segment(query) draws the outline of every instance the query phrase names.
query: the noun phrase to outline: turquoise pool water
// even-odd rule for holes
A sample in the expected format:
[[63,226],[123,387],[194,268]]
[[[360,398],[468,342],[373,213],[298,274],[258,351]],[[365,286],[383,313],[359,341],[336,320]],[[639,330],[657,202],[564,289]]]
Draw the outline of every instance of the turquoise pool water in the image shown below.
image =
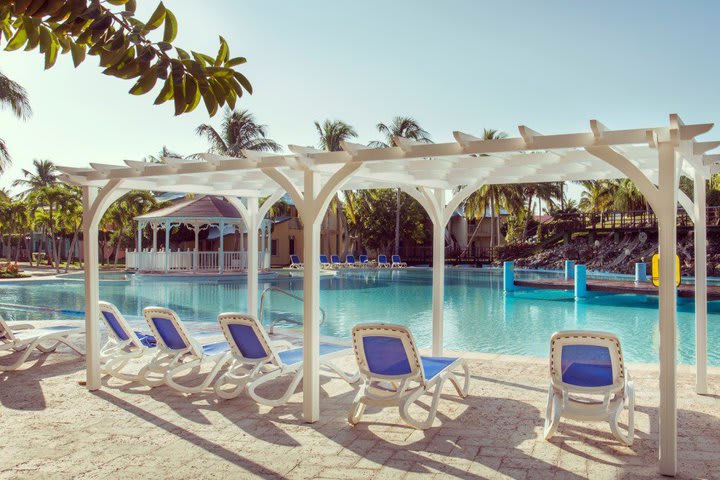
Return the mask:
[[[595,294],[577,303],[570,292],[522,289],[506,296],[502,291],[501,275],[495,271],[448,269],[446,275],[445,300],[445,345],[447,349],[523,355],[547,356],[550,334],[560,329],[592,329],[616,332],[622,340],[626,359],[637,362],[658,362],[657,297],[625,294]],[[364,322],[388,322],[405,324],[411,328],[420,346],[427,347],[431,345],[431,271],[427,269],[342,271],[335,277],[324,277],[321,281],[321,305],[328,317],[321,329],[321,334],[347,338],[354,324]],[[187,321],[214,322],[217,314],[224,311],[244,311],[246,306],[246,286],[244,282],[200,282],[144,280],[130,277],[130,281],[120,277],[101,283],[101,298],[116,304],[123,313],[132,317],[140,317],[143,306],[158,305],[174,309]],[[83,285],[79,278],[74,280],[0,285],[1,303],[50,307],[69,310],[83,310]],[[678,299],[678,336],[679,360],[683,363],[695,363],[694,304],[692,300]],[[275,316],[301,319],[302,303],[273,292],[266,301],[265,323]],[[712,364],[720,366],[720,302],[710,302],[708,310],[709,359]],[[302,296],[302,278],[261,282],[260,290],[274,285]],[[15,319],[63,318],[59,313],[13,311]],[[517,275],[526,278],[541,275],[524,272]]]

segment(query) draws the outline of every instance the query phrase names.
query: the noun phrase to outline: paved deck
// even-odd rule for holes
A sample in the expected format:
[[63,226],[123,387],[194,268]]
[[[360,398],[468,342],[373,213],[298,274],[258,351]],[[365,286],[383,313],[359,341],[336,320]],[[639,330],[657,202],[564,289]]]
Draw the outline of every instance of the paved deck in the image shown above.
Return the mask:
[[[166,387],[151,389],[105,378],[103,389],[92,394],[77,384],[84,376],[83,361],[69,352],[39,357],[21,371],[0,374],[0,479],[51,478],[103,479],[144,478],[353,478],[374,479],[396,478],[631,479],[656,478],[658,385],[656,365],[631,365],[637,388],[636,442],[633,447],[623,447],[611,437],[607,425],[564,422],[550,443],[541,437],[546,396],[546,359],[476,354],[470,362],[473,376],[470,397],[459,401],[447,386],[434,427],[422,433],[402,424],[396,409],[370,410],[360,425],[352,428],[345,419],[356,389],[334,376],[322,377],[321,420],[311,426],[301,421],[301,393],[294,395],[289,405],[278,408],[260,407],[245,396],[221,402],[209,392],[186,397]],[[720,368],[710,368],[711,395],[694,395],[692,369],[681,365],[678,384],[679,478],[720,478]]]
[[[615,293],[629,293],[651,295],[658,295],[658,288],[649,282],[642,282],[611,280],[587,279],[587,291],[597,291]],[[552,279],[530,280],[515,280],[514,283],[517,286],[541,289],[570,290],[574,290],[574,279],[554,278]],[[678,297],[694,298],[694,285],[689,285],[681,284],[678,288]],[[708,300],[720,300],[720,286],[712,285],[708,285],[707,290]]]

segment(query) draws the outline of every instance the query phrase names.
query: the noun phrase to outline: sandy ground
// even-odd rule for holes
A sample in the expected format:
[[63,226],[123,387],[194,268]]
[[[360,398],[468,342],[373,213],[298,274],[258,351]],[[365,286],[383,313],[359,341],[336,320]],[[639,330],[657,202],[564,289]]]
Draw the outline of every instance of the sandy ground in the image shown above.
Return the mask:
[[[112,478],[404,478],[426,477],[564,479],[657,478],[658,399],[657,366],[630,365],[637,389],[636,437],[633,447],[622,447],[610,434],[607,424],[584,424],[565,421],[551,442],[541,439],[546,398],[547,367],[544,358],[473,355],[471,361],[472,380],[470,397],[463,400],[455,396],[451,386],[447,384],[434,426],[425,432],[404,426],[395,408],[368,410],[361,424],[353,428],[345,420],[356,389],[334,375],[322,376],[321,421],[309,425],[301,420],[301,388],[286,406],[275,408],[259,406],[244,395],[224,402],[209,392],[186,396],[164,386],[152,389],[105,377],[102,389],[91,393],[77,383],[85,377],[83,359],[65,350],[55,354],[36,356],[20,371],[0,373],[0,479],[76,478],[81,479]],[[678,386],[679,478],[720,478],[720,369],[711,369],[709,396],[694,395],[694,378],[691,367],[680,366]],[[0,363],[8,363],[8,356],[0,353]],[[418,409],[429,403],[426,396]],[[345,366],[352,366],[351,356]]]

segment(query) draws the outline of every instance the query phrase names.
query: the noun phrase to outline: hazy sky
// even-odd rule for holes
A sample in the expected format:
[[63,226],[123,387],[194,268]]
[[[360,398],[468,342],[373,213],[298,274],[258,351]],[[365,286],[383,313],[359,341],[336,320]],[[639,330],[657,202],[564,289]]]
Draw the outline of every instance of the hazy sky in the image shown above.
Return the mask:
[[[453,129],[478,134],[485,128],[497,128],[517,137],[517,125],[524,124],[544,134],[589,130],[589,120],[595,118],[614,129],[666,125],[669,113],[679,113],[686,122],[712,122],[718,119],[720,96],[718,89],[717,28],[719,2],[621,1],[587,2],[531,1],[516,2],[446,1],[298,1],[164,0],[179,20],[178,46],[215,55],[220,33],[229,41],[232,56],[246,56],[249,62],[241,69],[252,82],[256,93],[241,100],[238,106],[250,109],[269,129],[270,136],[282,144],[316,145],[313,120],[341,119],[355,126],[363,143],[377,138],[375,124],[398,115],[413,115],[437,142],[451,141]],[[220,115],[210,121],[201,104],[194,113],[174,118],[172,103],[153,107],[154,94],[137,97],[126,94],[132,83],[102,75],[94,56],[75,70],[68,55],[60,58],[55,68],[44,72],[42,56],[36,52],[0,52],[0,70],[27,88],[35,114],[27,123],[18,121],[5,111],[0,111],[0,135],[7,143],[15,162],[0,179],[0,186],[6,186],[35,158],[47,158],[63,165],[83,166],[90,162],[115,163],[157,153],[163,145],[184,154],[207,150],[207,144],[193,132],[197,125],[207,122],[219,124]],[[146,20],[158,1],[138,0],[140,17]]]

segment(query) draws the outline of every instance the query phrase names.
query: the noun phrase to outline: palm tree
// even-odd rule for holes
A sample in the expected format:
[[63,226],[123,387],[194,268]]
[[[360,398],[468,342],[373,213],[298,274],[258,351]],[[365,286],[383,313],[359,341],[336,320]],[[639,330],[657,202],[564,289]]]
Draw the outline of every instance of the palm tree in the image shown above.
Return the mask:
[[15,187],[20,186],[27,188],[19,195],[24,197],[34,190],[49,186],[57,183],[60,175],[52,161],[48,160],[40,160],[36,159],[32,161],[35,171],[34,173],[25,169],[22,170],[24,178],[15,180],[12,185]]
[[242,157],[242,150],[273,151],[281,150],[281,146],[273,140],[267,138],[267,126],[258,124],[253,115],[247,110],[234,111],[226,108],[220,132],[210,125],[204,124],[197,127],[196,134],[206,137],[210,145],[210,152],[234,157]]
[[[0,72],[0,109],[8,108],[18,119],[25,120],[31,116],[32,112],[26,90],[20,85],[7,77]],[[12,161],[6,143],[0,138],[0,173],[5,169],[3,168]]]
[[[429,133],[421,127],[417,121],[410,117],[396,116],[389,125],[382,123],[378,123],[376,127],[379,133],[385,137],[384,141],[373,141],[368,145],[377,148],[381,147],[396,146],[395,138],[398,137],[429,143],[431,141]],[[394,254],[399,255],[400,229],[400,208],[401,202],[400,198],[401,190],[399,187],[396,191],[396,207],[395,230]]]
[[595,214],[599,214],[601,224],[603,221],[604,212],[612,205],[613,199],[612,191],[607,181],[601,180],[586,180],[577,182],[586,189],[582,193],[578,206],[581,210]]
[[[353,127],[343,121],[327,119],[322,123],[314,122],[319,139],[318,144],[319,147],[328,151],[342,151],[341,142],[346,141],[352,138],[357,138],[357,133]],[[336,225],[342,223],[345,234],[345,240],[343,256],[348,253],[349,242],[349,238],[347,226],[347,221],[343,211],[342,203],[337,192],[330,203],[329,208],[336,216]],[[336,234],[336,251],[339,255],[339,240]],[[330,249],[330,238],[327,234],[328,252]],[[352,195],[352,192],[346,191],[345,196]]]
[[133,238],[135,234],[134,218],[147,213],[159,207],[164,207],[154,197],[150,192],[135,190],[131,190],[120,198],[108,208],[101,222],[108,230],[112,229],[112,233],[110,237],[110,243],[115,247],[114,256],[114,262],[117,266],[120,250],[127,240]]

